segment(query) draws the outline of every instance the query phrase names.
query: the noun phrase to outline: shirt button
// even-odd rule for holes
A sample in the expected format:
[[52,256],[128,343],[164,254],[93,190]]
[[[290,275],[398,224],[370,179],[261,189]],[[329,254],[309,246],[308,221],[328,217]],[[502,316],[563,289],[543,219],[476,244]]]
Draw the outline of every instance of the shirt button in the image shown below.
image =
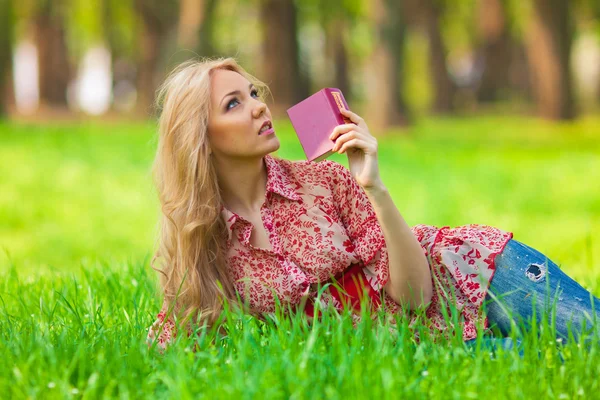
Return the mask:
[[278,260],[280,261],[284,261],[284,257],[281,255],[277,255]]

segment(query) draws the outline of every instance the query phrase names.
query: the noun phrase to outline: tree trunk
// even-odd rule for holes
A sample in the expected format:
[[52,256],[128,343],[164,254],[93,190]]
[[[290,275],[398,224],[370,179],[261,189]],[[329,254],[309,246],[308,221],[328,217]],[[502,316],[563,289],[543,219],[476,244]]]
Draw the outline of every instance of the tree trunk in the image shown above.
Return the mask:
[[443,40],[440,28],[440,17],[444,11],[439,1],[431,0],[425,0],[419,3],[423,17],[426,31],[429,41],[429,66],[431,79],[434,87],[434,99],[433,112],[441,114],[453,112],[454,108],[454,96],[456,89],[454,84],[450,78],[447,68],[447,50]]
[[141,21],[139,44],[138,66],[136,87],[137,91],[137,108],[144,115],[152,114],[152,107],[156,90],[164,73],[159,73],[162,53],[166,41],[170,39],[169,34],[176,24],[179,14],[178,2],[164,2],[160,0],[135,0],[135,7]]
[[297,32],[297,11],[293,0],[261,0],[261,19],[265,36],[263,43],[263,72],[270,87],[275,103],[271,108],[274,114],[283,115],[286,109],[309,95],[309,89],[308,78],[300,66]]
[[478,6],[478,13],[479,31],[482,42],[478,52],[480,61],[483,65],[483,73],[477,89],[477,97],[479,102],[492,102],[498,100],[502,97],[502,92],[508,90],[511,85],[509,72],[512,62],[513,46],[506,20],[506,12],[502,0],[480,0]]
[[527,57],[527,52],[524,43],[519,42],[513,44],[512,49],[511,63],[509,73],[509,80],[511,89],[520,94],[526,100],[532,100],[532,95],[530,66]]
[[202,57],[213,57],[218,56],[214,42],[214,16],[217,4],[217,0],[180,0],[180,7],[178,29],[178,41],[179,47],[190,49],[195,49],[197,54]]
[[39,67],[39,89],[40,103],[55,107],[67,107],[67,91],[71,71],[65,37],[64,16],[66,5],[64,0],[46,0],[39,7],[35,20],[35,34],[38,53]]
[[111,86],[112,100],[109,108],[113,109],[121,100],[121,94],[115,91],[118,82],[126,77],[125,69],[121,60],[130,56],[126,51],[119,36],[119,32],[115,27],[116,22],[115,19],[115,2],[120,0],[102,0],[102,15],[103,37],[111,56],[111,75],[112,79]]
[[10,96],[12,92],[10,85],[11,81],[10,77],[12,61],[13,20],[12,9],[12,0],[0,0],[0,120],[8,113],[8,105],[11,103]]
[[198,42],[197,51],[200,56],[209,57],[217,57],[220,55],[215,44],[214,35],[215,15],[215,11],[217,4],[217,0],[204,0],[202,16],[200,22],[200,28],[198,32]]
[[145,114],[151,114],[156,89],[159,84],[159,79],[157,75],[157,69],[159,62],[161,42],[161,32],[152,23],[144,23],[142,28],[143,32],[141,37],[140,50],[140,57],[138,61],[137,82],[136,80],[137,94],[137,103],[139,111]]
[[334,77],[333,80],[334,86],[341,90],[347,100],[352,97],[349,73],[348,56],[344,38],[344,34],[346,30],[346,25],[343,17],[337,17],[333,20],[325,25],[325,35],[327,54],[327,58],[333,62]]
[[566,120],[575,118],[576,113],[572,88],[572,81],[570,67],[570,56],[573,37],[570,0],[534,0],[531,18],[527,35],[527,50],[532,76],[532,84],[540,115],[545,118]]
[[198,35],[198,29],[201,23],[202,16],[205,0],[180,0],[180,4],[178,28],[177,41],[179,47],[189,49],[197,47]]
[[368,104],[366,112],[370,125],[377,131],[381,131],[392,125],[403,125],[407,123],[407,116],[406,107],[401,94],[403,72],[404,46],[406,34],[406,28],[400,3],[393,0],[378,0],[373,3],[372,16],[373,25],[376,30],[375,47],[370,59],[367,74],[367,86]]
[[392,17],[385,43],[388,48],[391,55],[391,73],[390,78],[391,94],[393,109],[388,110],[388,119],[390,124],[395,125],[405,125],[411,122],[412,117],[404,100],[402,91],[404,87],[405,44],[407,33],[407,26],[403,18],[403,11],[401,8],[401,2],[388,1]]

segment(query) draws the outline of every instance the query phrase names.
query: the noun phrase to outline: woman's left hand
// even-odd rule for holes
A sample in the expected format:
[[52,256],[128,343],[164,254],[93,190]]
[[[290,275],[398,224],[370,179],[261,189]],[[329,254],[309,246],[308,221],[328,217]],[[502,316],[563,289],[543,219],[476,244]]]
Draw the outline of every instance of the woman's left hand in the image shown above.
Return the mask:
[[332,150],[341,154],[346,153],[348,158],[349,169],[356,181],[365,189],[371,188],[383,185],[379,173],[377,154],[378,147],[377,140],[371,135],[368,127],[363,118],[348,110],[342,110],[342,115],[350,119],[353,123],[345,124],[337,126],[330,135],[330,139],[336,141]]

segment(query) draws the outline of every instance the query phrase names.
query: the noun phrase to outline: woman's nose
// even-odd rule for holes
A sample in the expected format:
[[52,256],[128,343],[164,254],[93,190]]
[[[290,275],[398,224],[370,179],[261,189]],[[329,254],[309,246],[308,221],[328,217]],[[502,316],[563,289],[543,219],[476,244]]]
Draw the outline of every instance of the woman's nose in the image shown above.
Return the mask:
[[258,118],[259,117],[265,112],[266,108],[266,104],[261,101],[258,101],[258,103],[255,107],[253,111],[254,115],[254,118]]

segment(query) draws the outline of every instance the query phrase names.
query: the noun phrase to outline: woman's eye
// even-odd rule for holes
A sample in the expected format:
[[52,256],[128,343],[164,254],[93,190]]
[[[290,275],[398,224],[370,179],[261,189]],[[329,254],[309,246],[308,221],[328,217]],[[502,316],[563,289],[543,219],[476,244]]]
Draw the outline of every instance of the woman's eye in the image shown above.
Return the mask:
[[235,102],[238,102],[238,100],[234,98],[235,99],[230,100],[227,105],[226,108],[228,110],[231,108],[230,105]]
[[[239,102],[237,98],[234,98],[227,103],[226,110],[227,110],[234,108],[229,106],[233,104],[232,103],[236,102],[240,103]],[[252,95],[258,98],[259,97],[260,97],[257,90],[255,89],[254,88],[251,92],[251,96]]]

